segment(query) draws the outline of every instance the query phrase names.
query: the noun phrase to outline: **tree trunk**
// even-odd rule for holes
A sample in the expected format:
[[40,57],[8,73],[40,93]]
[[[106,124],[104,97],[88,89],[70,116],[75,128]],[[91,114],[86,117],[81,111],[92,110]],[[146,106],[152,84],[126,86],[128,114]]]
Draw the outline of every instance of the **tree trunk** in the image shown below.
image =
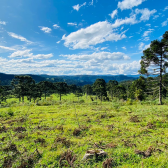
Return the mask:
[[45,101],[46,99],[46,90],[45,92]]
[[24,102],[24,96],[22,96],[22,102]]
[[161,54],[160,67],[160,73],[159,86],[159,104],[162,105],[162,56]]

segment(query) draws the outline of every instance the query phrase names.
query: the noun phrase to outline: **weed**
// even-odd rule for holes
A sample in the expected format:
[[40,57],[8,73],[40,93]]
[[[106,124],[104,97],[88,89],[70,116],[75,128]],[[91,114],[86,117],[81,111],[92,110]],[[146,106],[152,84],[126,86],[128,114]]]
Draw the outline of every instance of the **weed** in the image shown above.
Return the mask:
[[81,133],[81,129],[75,128],[73,132],[74,137],[75,136],[79,136]]

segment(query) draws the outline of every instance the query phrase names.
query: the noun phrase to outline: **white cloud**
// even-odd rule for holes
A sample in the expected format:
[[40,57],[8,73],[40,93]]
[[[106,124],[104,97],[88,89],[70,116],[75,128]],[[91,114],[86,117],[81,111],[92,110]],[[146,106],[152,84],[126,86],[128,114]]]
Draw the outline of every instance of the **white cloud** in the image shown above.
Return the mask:
[[69,24],[67,25],[73,26],[77,26],[77,23],[73,23],[71,22],[66,24]]
[[71,60],[84,60],[82,61],[95,60],[97,62],[101,62],[105,60],[126,60],[130,59],[130,57],[123,53],[119,52],[112,52],[114,53],[108,52],[104,52],[105,51],[101,52],[95,52],[92,54],[83,54],[75,55],[77,54],[69,55],[59,55],[65,57],[66,57]]
[[56,43],[58,44],[62,41],[58,41]]
[[126,49],[125,45],[124,47],[121,48],[125,50],[126,50]]
[[139,50],[143,51],[144,50],[150,47],[150,44],[144,45],[146,44],[142,42],[140,43],[139,44]]
[[41,54],[33,55],[33,53],[29,53],[33,50],[30,49],[26,49],[28,50],[19,50],[13,53],[9,56],[7,57],[11,58],[15,58],[30,57],[32,59],[47,59],[53,57],[53,54],[52,53],[48,54]]
[[0,21],[0,24],[5,25],[6,25],[6,22],[4,21]]
[[153,19],[157,19],[159,16],[160,15],[154,15]]
[[89,5],[93,5],[93,2],[95,1],[91,0],[93,1],[89,2]]
[[140,43],[139,44],[139,50],[143,50],[145,44],[142,42]]
[[166,6],[163,11],[164,11],[168,10],[168,6]]
[[146,24],[146,26],[151,27],[151,24]]
[[59,24],[55,24],[53,25],[54,29],[60,28],[61,27],[57,25]]
[[49,54],[38,54],[33,57],[35,59],[47,59],[53,57],[53,54],[51,53]]
[[148,29],[148,31],[145,31],[143,35],[143,37],[150,36],[148,35],[154,31],[154,29]]
[[15,50],[15,49],[10,47],[0,46],[0,48],[7,50]]
[[113,24],[113,28],[116,28],[122,25],[127,24],[135,24],[139,22],[136,20],[136,16],[137,15],[133,14],[128,18],[127,16],[125,19],[119,19],[115,20],[115,23]]
[[167,26],[168,22],[168,18],[166,21],[162,22],[162,27]]
[[154,9],[150,11],[149,9],[145,8],[146,9],[143,9],[139,10],[141,9],[136,9],[135,12],[137,14],[141,14],[140,21],[144,21],[149,20],[150,16],[157,12],[158,11]]
[[68,35],[68,36],[63,35],[62,40],[65,40],[64,45],[67,47],[71,47],[74,49],[80,49],[78,48],[84,49],[89,48],[89,47],[97,44],[102,43],[106,41],[117,41],[127,37],[125,35],[124,33],[126,32],[120,33],[120,34],[115,31],[117,30],[113,30],[113,28],[114,26],[110,23],[106,21],[102,21],[104,22],[99,22],[92,25],[84,29],[84,28],[81,29]]
[[132,9],[134,6],[138,6],[139,5],[146,0],[123,0],[122,2],[118,2],[118,8],[120,8],[122,10],[128,9]]
[[51,28],[40,26],[39,25],[40,30],[41,30],[46,33],[51,33],[52,29],[51,31]]
[[117,9],[115,10],[110,14],[109,14],[112,19],[116,16],[118,12]]
[[72,6],[73,9],[77,11],[79,11],[79,10],[81,7],[86,5],[86,2],[85,2],[81,5],[77,4],[77,5]]
[[103,47],[99,50],[104,50],[108,48],[109,47]]
[[30,53],[31,49],[29,50],[22,50],[24,51],[19,50],[13,53],[9,56],[9,58],[22,57],[29,57],[33,56],[33,53]]
[[24,41],[30,44],[33,43],[22,36],[16,34],[11,32],[8,32],[8,35],[14,38],[18,39],[22,41]]

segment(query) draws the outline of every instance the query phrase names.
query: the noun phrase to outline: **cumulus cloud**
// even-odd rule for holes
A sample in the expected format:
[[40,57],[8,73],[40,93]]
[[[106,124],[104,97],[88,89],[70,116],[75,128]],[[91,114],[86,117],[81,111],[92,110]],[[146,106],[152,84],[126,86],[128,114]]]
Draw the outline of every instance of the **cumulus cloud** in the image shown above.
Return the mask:
[[51,28],[40,26],[39,25],[40,30],[41,30],[46,33],[51,33],[52,29],[51,31]]
[[80,49],[78,48],[84,49],[88,48],[91,46],[107,41],[117,41],[127,37],[125,36],[125,32],[123,33],[118,33],[114,30],[113,29],[113,25],[110,23],[106,21],[102,21],[104,22],[99,22],[92,25],[84,29],[84,28],[81,29],[75,32],[74,32],[67,36],[63,35],[62,40],[65,40],[64,45],[67,47],[71,47],[74,49]]
[[5,25],[6,25],[6,22],[4,21],[0,21],[0,24]]
[[30,53],[31,49],[29,50],[22,50],[24,51],[19,50],[13,53],[9,56],[9,58],[22,57],[29,57],[33,56],[33,53]]
[[74,23],[70,22],[66,24],[69,24],[67,25],[73,26],[77,26],[77,23]]
[[162,27],[167,26],[168,22],[168,18],[166,21],[162,22]]
[[77,11],[79,11],[79,10],[81,7],[86,5],[86,2],[85,2],[81,5],[77,4],[77,5],[72,6],[73,9]]
[[7,57],[11,58],[15,58],[30,57],[32,59],[47,59],[53,57],[53,54],[52,53],[48,54],[42,54],[32,55],[34,54],[30,52],[33,50],[30,49],[26,49],[28,50],[19,50],[13,53],[9,56]]
[[69,55],[59,55],[65,57],[66,57],[71,60],[86,60],[84,61],[88,60],[86,61],[91,60],[96,60],[94,61],[98,62],[96,61],[101,62],[105,60],[127,60],[131,58],[125,54],[121,52],[116,52],[110,53],[112,52],[95,52],[91,54],[83,54],[75,55],[77,54]]
[[7,50],[15,50],[15,49],[10,47],[0,46],[0,48]]
[[14,38],[18,39],[27,43],[31,44],[32,42],[28,40],[22,36],[16,34],[12,32],[8,32],[8,35]]
[[118,8],[120,8],[122,10],[128,9],[132,9],[132,8],[141,4],[142,4],[142,2],[146,1],[144,0],[123,0],[122,2],[118,2]]
[[118,12],[117,9],[115,10],[110,14],[109,14],[112,19],[116,16]]
[[135,12],[137,14],[141,14],[140,21],[144,21],[149,20],[150,16],[151,16],[158,11],[154,9],[150,11],[150,10],[146,8],[144,9],[136,9]]
[[[130,17],[126,17],[123,19],[116,19],[114,23],[111,23],[107,21],[98,22],[89,26],[85,28],[83,28],[75,32],[70,33],[68,36],[64,35],[62,36],[62,40],[66,41],[64,43],[65,46],[74,49],[85,49],[100,43],[102,43],[106,41],[117,41],[127,37],[126,36],[125,33],[127,30],[120,33],[116,28],[126,24],[130,24],[131,25],[139,23],[143,21],[149,20],[150,16],[154,14],[156,11],[155,9],[151,11],[148,9],[147,8],[140,10],[141,9],[137,9],[130,14]],[[138,16],[140,15],[139,19],[137,19],[137,14]],[[120,32],[122,30],[121,28]]]
[[51,53],[49,54],[38,54],[32,57],[35,59],[47,59],[53,57],[53,54]]
[[59,24],[55,24],[54,23],[53,28],[56,29],[61,27],[57,25]]

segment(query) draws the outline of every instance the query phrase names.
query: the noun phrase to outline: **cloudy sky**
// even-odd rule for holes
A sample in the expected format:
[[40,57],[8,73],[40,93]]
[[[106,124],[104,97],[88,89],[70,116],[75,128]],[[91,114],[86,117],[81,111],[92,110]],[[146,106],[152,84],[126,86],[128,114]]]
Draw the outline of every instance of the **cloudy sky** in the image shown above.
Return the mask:
[[98,74],[109,74],[113,75],[122,74],[136,74],[140,67],[139,63],[144,49],[149,47],[151,41],[157,39],[161,39],[163,34],[168,30],[168,2],[165,0],[81,0],[0,0],[0,72],[15,74],[42,74],[57,75]]

